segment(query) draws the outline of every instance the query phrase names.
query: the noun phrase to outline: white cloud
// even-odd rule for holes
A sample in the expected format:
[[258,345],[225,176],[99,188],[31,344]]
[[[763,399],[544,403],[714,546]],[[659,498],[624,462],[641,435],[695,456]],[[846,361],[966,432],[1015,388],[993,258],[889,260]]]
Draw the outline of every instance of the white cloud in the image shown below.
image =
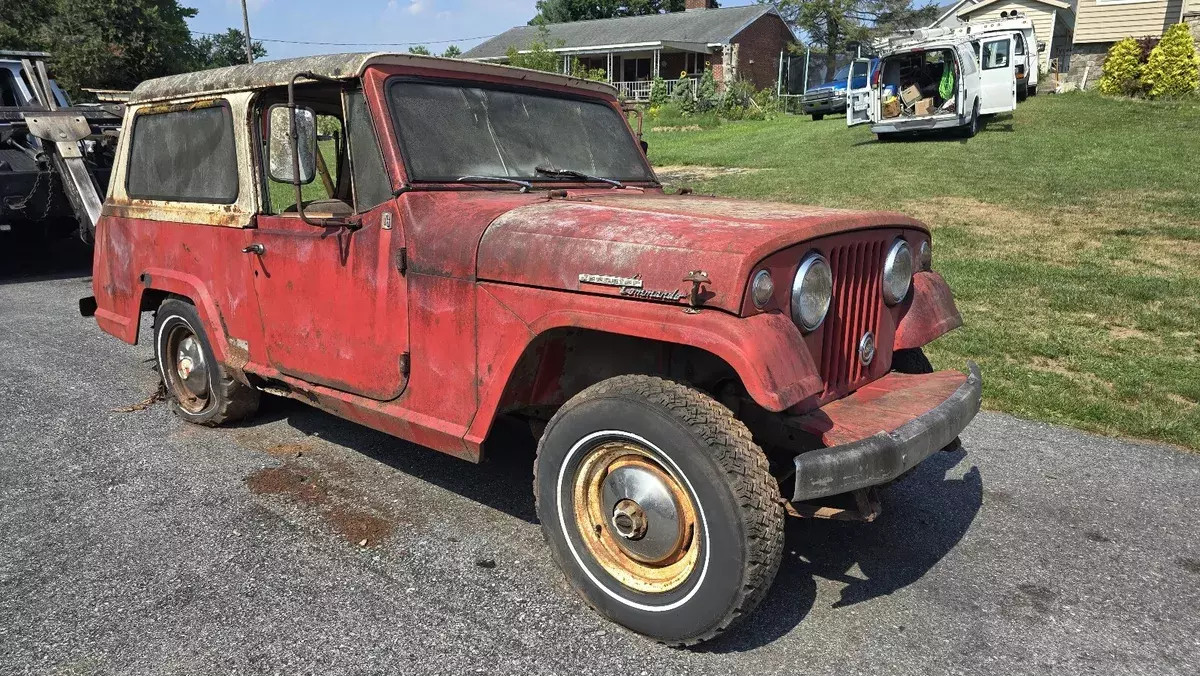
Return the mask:
[[410,3],[406,10],[411,14],[416,15],[422,13],[427,8],[427,4],[425,0],[410,0]]

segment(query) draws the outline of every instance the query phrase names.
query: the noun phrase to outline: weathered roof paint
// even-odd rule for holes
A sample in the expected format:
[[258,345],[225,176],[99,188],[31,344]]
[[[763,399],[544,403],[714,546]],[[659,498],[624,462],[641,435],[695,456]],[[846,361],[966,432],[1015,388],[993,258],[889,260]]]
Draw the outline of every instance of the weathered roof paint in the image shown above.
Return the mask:
[[453,59],[406,54],[378,52],[330,54],[278,60],[206,70],[154,79],[139,83],[130,96],[129,103],[136,104],[165,101],[188,97],[217,95],[287,85],[297,72],[310,72],[330,78],[351,79],[360,77],[368,67],[378,65],[405,65],[472,74],[486,74],[538,83],[553,84],[588,89],[602,94],[615,95],[617,90],[606,84],[552,73]]

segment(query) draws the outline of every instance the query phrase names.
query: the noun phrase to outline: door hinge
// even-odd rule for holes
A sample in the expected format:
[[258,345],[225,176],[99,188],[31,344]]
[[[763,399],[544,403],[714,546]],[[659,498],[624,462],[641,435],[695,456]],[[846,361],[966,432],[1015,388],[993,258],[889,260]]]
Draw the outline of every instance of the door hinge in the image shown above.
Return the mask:
[[399,367],[401,375],[407,377],[409,376],[411,367],[411,360],[410,353],[406,352],[399,357]]
[[408,269],[407,252],[406,247],[401,247],[397,252],[396,259],[397,257],[397,269],[401,275],[405,275]]

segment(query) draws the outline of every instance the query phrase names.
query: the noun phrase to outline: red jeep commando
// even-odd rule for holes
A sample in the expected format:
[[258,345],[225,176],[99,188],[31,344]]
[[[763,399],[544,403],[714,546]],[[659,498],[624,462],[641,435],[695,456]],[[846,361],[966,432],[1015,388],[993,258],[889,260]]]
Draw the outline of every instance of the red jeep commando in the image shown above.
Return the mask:
[[981,406],[979,370],[932,372],[921,346],[962,324],[949,289],[932,267],[928,228],[902,215],[664,194],[612,87],[553,74],[412,55],[321,55],[149,80],[133,91],[96,240],[94,295],[80,305],[107,333],[136,344],[142,312],[154,311],[154,353],[172,408],[188,422],[212,426],[252,416],[262,392],[291,397],[378,430],[477,463],[498,415],[527,419],[540,437],[534,470],[537,511],[550,550],[572,585],[598,612],[640,633],[670,644],[694,644],[719,634],[761,601],[780,565],[785,515],[872,518],[879,510],[874,492],[954,441]]

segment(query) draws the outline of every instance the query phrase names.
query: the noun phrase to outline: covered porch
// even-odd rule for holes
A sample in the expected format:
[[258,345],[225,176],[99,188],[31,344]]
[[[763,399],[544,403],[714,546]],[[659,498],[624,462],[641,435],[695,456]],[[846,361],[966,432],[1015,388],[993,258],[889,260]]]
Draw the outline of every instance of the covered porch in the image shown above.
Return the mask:
[[721,45],[658,42],[651,43],[578,48],[566,48],[555,50],[563,56],[563,73],[570,73],[576,61],[583,67],[606,72],[607,81],[617,88],[622,97],[632,102],[644,103],[649,101],[654,79],[661,76],[665,81],[667,94],[672,96],[679,87],[687,87],[694,97],[699,80],[707,65],[719,72]]

